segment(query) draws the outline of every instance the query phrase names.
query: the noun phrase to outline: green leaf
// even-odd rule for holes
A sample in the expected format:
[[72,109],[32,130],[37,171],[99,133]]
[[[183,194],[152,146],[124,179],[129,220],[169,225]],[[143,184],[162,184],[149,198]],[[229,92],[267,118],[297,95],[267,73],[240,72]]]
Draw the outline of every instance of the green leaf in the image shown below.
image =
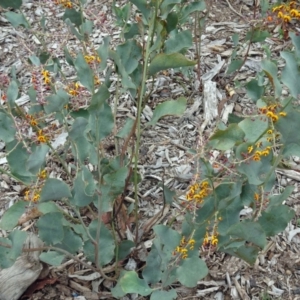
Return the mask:
[[69,26],[71,32],[79,41],[83,41],[84,40],[84,36],[80,33],[79,32],[77,28],[76,29],[72,22],[68,17],[66,20],[65,18],[65,22],[67,26]]
[[235,145],[243,141],[243,139],[245,135],[244,131],[236,124],[230,124],[227,129],[223,130],[218,130],[210,139],[211,143],[213,147],[219,150],[225,150],[225,151],[230,149]]
[[58,212],[53,212],[44,215],[40,217],[36,224],[39,230],[39,236],[43,242],[44,241],[47,245],[54,245],[63,241],[64,233],[62,222],[63,217],[62,213]]
[[286,64],[282,71],[281,76],[281,80],[289,89],[292,96],[297,99],[297,98],[300,93],[300,86],[299,81],[300,75],[299,66],[297,62],[297,59],[294,53],[291,53],[283,51],[285,52],[280,52],[281,57],[286,61]]
[[227,69],[226,73],[229,74],[233,73],[234,72],[240,68],[243,64],[244,63],[243,60],[239,59],[234,59],[233,61],[232,59]]
[[49,149],[50,149],[48,145],[46,144],[43,144],[36,146],[34,150],[29,157],[27,163],[28,170],[34,174],[37,174],[45,163],[47,154]]
[[184,23],[186,18],[192,14],[193,12],[200,11],[200,12],[205,10],[206,8],[205,1],[203,0],[199,0],[201,1],[196,1],[188,4],[184,6],[184,7],[181,12],[180,18],[180,22],[183,23]]
[[[0,268],[8,268],[13,265],[14,261],[14,260],[9,259],[10,248],[4,247],[0,245]],[[0,243],[11,246],[11,241],[7,238],[0,237]]]
[[185,56],[180,53],[176,53],[168,54],[161,53],[157,55],[156,55],[150,64],[148,71],[149,76],[153,76],[156,73],[162,70],[166,70],[170,68],[178,68],[183,67],[194,66],[196,63],[196,61],[188,60]]
[[122,64],[127,74],[131,74],[138,66],[140,59],[141,61],[142,55],[142,50],[140,45],[134,40],[127,40],[126,42],[122,44],[117,46],[116,51],[120,58]]
[[106,212],[111,210],[112,204],[116,197],[122,193],[124,189],[126,179],[129,171],[127,167],[124,167],[117,169],[117,171],[113,171],[104,175],[104,183],[101,187],[102,200],[101,204],[101,208],[103,212]]
[[107,64],[107,60],[109,56],[109,46],[110,38],[111,37],[107,36],[103,38],[103,45],[100,45],[97,50],[98,55],[101,60],[99,68],[101,72],[102,71],[106,68]]
[[65,12],[62,18],[64,20],[68,19],[74,24],[78,27],[82,24],[83,20],[81,13],[72,8],[70,9],[66,8],[68,9],[65,9]]
[[148,284],[155,284],[159,282],[161,280],[162,276],[162,272],[164,271],[164,267],[162,267],[162,259],[160,256],[159,250],[157,248],[155,244],[153,244],[151,248],[151,250],[146,259],[146,265],[142,273],[144,278]]
[[246,41],[250,41],[250,40],[255,43],[256,42],[264,42],[266,38],[270,36],[269,32],[265,30],[265,31],[260,28],[256,28],[253,30],[252,28],[251,30],[247,32],[246,37]]
[[93,27],[94,23],[90,20],[86,20],[81,24],[80,28],[80,32],[87,37],[92,33],[93,29]]
[[288,112],[286,117],[280,117],[278,121],[275,123],[275,127],[281,134],[281,142],[283,145],[283,153],[282,153],[285,157],[288,156],[293,155],[300,156],[300,138],[299,134],[300,122],[300,114],[298,111],[294,110],[295,111]]
[[282,88],[280,83],[277,77],[277,71],[278,73],[277,66],[272,61],[265,59],[261,61],[261,65],[262,69],[269,80],[272,86],[275,91],[275,95],[276,97],[280,97],[281,96]]
[[125,294],[126,293],[136,293],[143,296],[147,296],[147,295],[151,294],[152,290],[143,279],[140,279],[135,271],[128,271],[119,279],[121,287]]
[[61,112],[66,104],[68,104],[70,96],[69,98],[69,96],[64,90],[60,89],[56,92],[57,93],[46,97],[47,103],[44,107],[45,112],[48,114],[55,112]]
[[262,249],[265,247],[266,243],[266,235],[260,224],[254,222],[248,221],[244,221],[246,222],[241,222],[234,225],[228,230],[227,234],[231,236],[233,237],[231,238],[239,238],[248,242],[250,242],[258,246]]
[[267,237],[272,236],[273,236],[280,232],[282,232],[287,226],[288,222],[290,222],[293,217],[294,217],[295,213],[294,211],[286,206],[282,205],[277,205],[279,206],[273,206],[264,211],[261,216],[258,220],[259,223],[263,229]]
[[269,207],[276,206],[281,206],[283,202],[284,201],[290,196],[293,191],[295,187],[293,186],[287,186],[281,194],[271,196],[270,199]]
[[62,262],[65,257],[65,255],[55,251],[47,251],[49,252],[45,252],[41,253],[39,257],[41,261],[42,261],[48,264],[53,266],[57,266],[61,265]]
[[134,4],[141,12],[145,18],[147,20],[148,20],[150,12],[150,10],[146,0],[130,0],[130,2]]
[[39,58],[35,55],[31,55],[29,58],[29,62],[36,66],[40,66],[41,63]]
[[186,108],[187,99],[185,97],[181,97],[176,100],[172,100],[164,101],[164,102],[157,105],[153,113],[153,115],[151,121],[146,124],[148,125],[152,125],[154,126],[160,118],[164,116],[171,115],[179,116],[183,114]]
[[255,79],[253,79],[246,84],[247,93],[248,97],[256,103],[257,100],[261,98],[264,93],[264,87],[259,85],[258,81]]
[[297,57],[299,58],[300,56],[300,37],[299,35],[294,33],[293,31],[289,31],[289,35],[295,48],[296,56]]
[[93,176],[86,166],[84,166],[82,170],[78,172],[74,182],[73,192],[74,196],[71,200],[75,205],[81,207],[89,205],[94,199],[95,190],[96,188]]
[[131,78],[127,73],[123,65],[119,56],[116,51],[109,50],[109,56],[114,62],[115,63],[117,72],[121,75],[122,81],[121,81],[124,88],[127,89],[132,89],[136,90],[137,88],[135,84],[133,82]]
[[94,75],[92,70],[88,64],[85,60],[83,55],[81,54],[83,53],[79,53],[74,62],[75,70],[76,68],[78,78],[81,84],[84,86],[92,93],[94,92]]
[[178,16],[179,15],[175,12],[172,12],[168,14],[166,21],[167,22],[166,27],[167,32],[169,33],[175,29],[179,21]]
[[116,137],[120,138],[124,138],[127,137],[130,132],[131,131],[134,124],[134,120],[131,118],[127,118],[124,126],[117,134]]
[[23,246],[28,234],[26,232],[19,230],[15,230],[11,232],[8,237],[12,242],[12,246],[10,250],[9,257],[10,259],[14,261],[15,260],[22,254]]
[[8,143],[14,140],[16,131],[14,122],[13,120],[7,113],[3,112],[0,111],[0,140],[5,141],[3,142]]
[[10,82],[7,92],[7,100],[10,106],[13,107],[15,104],[15,100],[18,98],[19,90],[17,82],[14,80]]
[[21,181],[25,183],[29,183],[37,177],[32,175],[26,168],[26,164],[29,157],[29,154],[25,147],[24,148],[22,143],[18,143],[16,146],[16,141],[14,141],[7,145],[7,152],[9,153],[7,156],[7,160],[10,167],[10,169],[11,173],[15,176]]
[[177,299],[177,294],[175,290],[173,289],[172,289],[168,291],[154,291],[151,295],[150,300],[172,300]]
[[72,146],[73,153],[75,157],[78,160],[83,163],[86,158],[88,157],[91,152],[91,146],[88,140],[87,141],[86,132],[88,131],[87,127],[88,123],[87,119],[83,117],[77,117],[72,125],[72,127],[69,133],[70,140],[73,141]]
[[[237,166],[238,171],[246,176],[250,184],[256,185],[260,185],[269,181],[272,178],[268,178],[270,170],[271,172],[272,170],[272,154],[269,154],[269,155],[265,157],[261,157],[261,161],[256,161],[252,160],[250,161],[244,162]],[[270,177],[272,177],[271,174]]]
[[38,210],[43,214],[46,214],[52,212],[61,212],[61,211],[57,205],[53,202],[45,202],[41,203],[38,203],[37,208],[38,206]]
[[98,90],[92,97],[90,105],[88,109],[91,114],[97,114],[98,111],[102,109],[102,107],[107,99],[109,99],[110,95],[110,93],[107,86],[104,84],[102,84]]
[[82,247],[82,239],[76,234],[74,232],[71,228],[64,226],[63,230],[64,232],[63,236],[64,235],[63,239],[61,243],[55,245],[55,247],[61,248],[69,252],[69,253],[76,254],[78,250]]
[[236,48],[239,42],[239,35],[236,33],[235,32],[232,36],[232,40],[234,48]]
[[42,64],[46,64],[49,58],[51,58],[51,54],[49,52],[45,51],[44,51],[39,55],[39,59],[41,63]]
[[2,8],[6,8],[10,7],[15,9],[19,9],[20,8],[22,4],[22,0],[0,0],[0,6],[4,7]]
[[12,26],[16,28],[20,25],[21,25],[28,29],[30,26],[28,22],[23,14],[20,14],[10,11],[4,14],[7,19],[12,25]]
[[68,198],[72,196],[70,190],[69,186],[64,182],[60,180],[52,178],[48,178],[50,179],[47,179],[42,189],[40,200],[40,202],[54,200],[60,200],[63,198]]
[[118,257],[116,259],[119,261],[126,259],[129,254],[130,254],[131,250],[131,249],[135,247],[135,243],[133,241],[127,240],[122,240],[119,246],[118,253]]
[[178,268],[176,274],[177,272],[178,279],[180,283],[189,288],[194,287],[197,285],[197,281],[198,281],[204,278],[208,273],[208,269],[204,261],[201,259],[197,257],[191,257],[193,258],[188,258],[184,259]]
[[100,141],[110,135],[114,125],[114,120],[110,105],[108,105],[105,101],[102,106],[90,114],[89,122],[89,126],[91,130],[91,132],[96,141]]
[[[96,238],[97,228],[99,225],[100,229],[100,238],[98,242],[98,249],[99,253],[98,257],[100,266],[103,266],[109,263],[114,257],[115,242],[113,237],[111,233],[106,227],[104,224],[98,224],[98,220],[93,220],[90,224],[88,228],[91,235],[95,240]],[[85,242],[83,249],[84,249],[84,253],[90,261],[95,262],[95,245],[89,240]]]
[[164,199],[167,204],[172,205],[173,201],[173,199],[174,199],[176,195],[176,191],[173,190],[173,191],[168,188],[167,186],[163,186],[163,191]]
[[65,46],[63,50],[64,50],[64,55],[68,64],[72,66],[74,66],[73,58],[70,53],[67,47]]
[[239,127],[245,132],[245,136],[244,138],[245,142],[254,143],[266,132],[269,126],[268,120],[267,117],[263,117],[259,117],[247,118],[238,124]]
[[21,216],[25,211],[26,207],[28,204],[28,202],[23,201],[19,201],[15,203],[11,206],[11,207],[7,209],[2,217],[1,216],[0,228],[4,230],[12,230],[18,223],[18,221]]
[[166,50],[165,53],[168,54],[178,52],[189,48],[192,47],[193,42],[192,41],[192,35],[190,30],[186,30],[178,32],[179,31],[174,30],[170,33],[170,37],[165,43]]
[[242,245],[242,246],[232,249],[228,249],[224,250],[224,252],[242,259],[251,265],[254,265],[255,262],[257,257],[260,250],[259,248],[254,246]]

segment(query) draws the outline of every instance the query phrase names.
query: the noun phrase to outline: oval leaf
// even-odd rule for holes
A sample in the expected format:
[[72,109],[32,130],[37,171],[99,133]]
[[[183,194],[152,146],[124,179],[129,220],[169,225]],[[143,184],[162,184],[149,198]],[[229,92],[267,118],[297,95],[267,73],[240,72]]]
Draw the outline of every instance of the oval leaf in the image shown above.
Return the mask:
[[42,190],[41,195],[40,202],[54,200],[59,200],[63,198],[68,198],[72,196],[68,185],[64,182],[57,179],[52,178],[48,178],[50,179],[47,179],[45,184]]
[[154,58],[150,64],[148,71],[149,76],[151,76],[158,72],[162,70],[165,70],[171,68],[175,68],[193,66],[197,63],[194,61],[188,59],[183,55],[179,53],[167,54],[162,53],[160,54],[159,54],[155,57]]
[[147,125],[155,125],[160,118],[164,116],[171,115],[179,116],[183,114],[186,108],[187,99],[185,97],[181,97],[176,100],[169,100],[157,105],[154,111],[153,116],[150,122],[147,123]]

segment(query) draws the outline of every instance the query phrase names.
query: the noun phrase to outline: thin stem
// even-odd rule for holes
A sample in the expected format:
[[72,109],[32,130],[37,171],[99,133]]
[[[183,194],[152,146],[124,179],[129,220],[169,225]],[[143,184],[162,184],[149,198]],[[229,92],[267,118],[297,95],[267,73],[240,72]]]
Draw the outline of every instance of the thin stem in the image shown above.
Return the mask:
[[138,162],[140,145],[141,137],[141,119],[143,99],[145,92],[145,88],[146,84],[148,67],[148,63],[150,55],[151,39],[149,36],[152,36],[155,26],[156,13],[153,13],[150,23],[149,33],[146,46],[146,50],[143,68],[143,75],[141,85],[138,102],[137,119],[137,134],[135,151],[134,172],[134,179],[135,201],[135,213],[136,231],[135,242],[138,243]]

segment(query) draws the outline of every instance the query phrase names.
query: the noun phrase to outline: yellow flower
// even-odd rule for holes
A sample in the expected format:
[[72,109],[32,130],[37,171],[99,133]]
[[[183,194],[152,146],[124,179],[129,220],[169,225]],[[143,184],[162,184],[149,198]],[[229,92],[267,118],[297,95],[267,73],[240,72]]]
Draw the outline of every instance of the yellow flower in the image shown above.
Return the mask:
[[260,148],[262,144],[262,142],[260,141],[258,142],[254,145],[258,148]]
[[256,154],[253,156],[253,160],[256,161],[260,161],[260,156]]
[[40,193],[37,191],[35,191],[32,199],[33,202],[37,202],[40,198]]
[[290,16],[294,17],[298,17],[297,16],[299,12],[295,9],[292,9],[290,12]]
[[215,246],[218,244],[218,239],[216,235],[212,235],[211,239],[211,243],[214,247]]
[[47,85],[51,83],[51,79],[47,77],[46,77],[44,78],[43,79],[44,83]]
[[79,93],[79,92],[73,89],[70,89],[69,88],[68,93],[73,96],[77,96]]
[[264,156],[268,156],[270,152],[268,151],[270,150],[263,150],[261,155]]
[[49,77],[50,75],[49,71],[47,70],[42,70],[41,72],[44,78],[45,77]]
[[284,22],[289,23],[291,20],[291,16],[287,15],[284,15],[283,18]]
[[201,188],[204,188],[202,189],[209,187],[209,183],[206,181],[205,181],[201,183]]
[[288,114],[286,112],[280,112],[279,115],[284,117]]
[[45,169],[41,171],[38,176],[40,179],[45,179],[47,176],[47,172]]
[[267,134],[272,134],[273,132],[272,128],[271,130],[270,128],[267,132]]
[[248,150],[249,155],[253,150],[253,146],[250,146],[247,148]]
[[260,195],[257,193],[255,193],[254,196],[254,200],[257,201],[260,199]]

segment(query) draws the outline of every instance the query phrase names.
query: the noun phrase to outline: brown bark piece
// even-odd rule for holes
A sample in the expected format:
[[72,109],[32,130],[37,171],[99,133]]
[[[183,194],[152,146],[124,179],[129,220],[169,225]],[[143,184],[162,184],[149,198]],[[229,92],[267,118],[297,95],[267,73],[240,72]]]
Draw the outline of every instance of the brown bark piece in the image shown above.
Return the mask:
[[[0,271],[0,300],[18,300],[27,288],[38,278],[40,273],[42,269],[42,265],[39,260],[40,251],[33,251],[31,252],[27,252],[17,259],[15,263],[11,267]],[[27,238],[24,244],[24,248],[28,249],[31,248],[38,248],[43,246],[42,241],[38,237],[31,233]]]

